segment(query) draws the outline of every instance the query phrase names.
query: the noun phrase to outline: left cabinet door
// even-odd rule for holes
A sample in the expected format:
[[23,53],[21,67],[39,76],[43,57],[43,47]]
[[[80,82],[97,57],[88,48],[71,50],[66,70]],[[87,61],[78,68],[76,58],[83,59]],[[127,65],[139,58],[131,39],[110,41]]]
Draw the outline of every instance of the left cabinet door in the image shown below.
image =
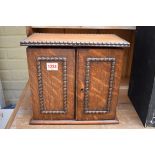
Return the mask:
[[33,115],[33,120],[73,120],[74,118],[74,98],[75,64],[75,51],[76,50],[67,48],[67,49],[37,47],[33,48],[34,47],[28,47],[27,50],[27,56],[29,72],[29,78],[31,90]]

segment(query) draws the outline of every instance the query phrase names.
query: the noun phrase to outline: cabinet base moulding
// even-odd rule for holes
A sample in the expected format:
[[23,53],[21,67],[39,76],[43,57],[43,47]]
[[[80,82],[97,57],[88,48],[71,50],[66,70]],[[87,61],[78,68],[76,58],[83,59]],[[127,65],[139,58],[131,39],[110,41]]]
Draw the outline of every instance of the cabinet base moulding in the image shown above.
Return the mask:
[[67,120],[58,120],[60,121],[56,120],[35,120],[31,119],[30,121],[30,125],[97,125],[112,124],[118,124],[119,122],[119,121],[117,118],[113,120],[97,120],[83,121]]

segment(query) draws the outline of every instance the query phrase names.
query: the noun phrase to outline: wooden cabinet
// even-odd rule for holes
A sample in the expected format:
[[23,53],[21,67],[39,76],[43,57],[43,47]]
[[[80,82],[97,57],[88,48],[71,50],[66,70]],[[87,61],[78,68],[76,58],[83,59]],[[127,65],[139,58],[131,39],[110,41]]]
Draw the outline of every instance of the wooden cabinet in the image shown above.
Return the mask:
[[37,33],[30,36],[22,42],[21,40],[21,45],[29,46],[27,49],[27,57],[28,63],[30,84],[32,96],[33,117],[30,123],[33,124],[95,124],[118,123],[116,116],[116,108],[123,61],[124,47],[128,47],[129,43],[122,39],[114,35],[105,35],[59,34],[37,34]]

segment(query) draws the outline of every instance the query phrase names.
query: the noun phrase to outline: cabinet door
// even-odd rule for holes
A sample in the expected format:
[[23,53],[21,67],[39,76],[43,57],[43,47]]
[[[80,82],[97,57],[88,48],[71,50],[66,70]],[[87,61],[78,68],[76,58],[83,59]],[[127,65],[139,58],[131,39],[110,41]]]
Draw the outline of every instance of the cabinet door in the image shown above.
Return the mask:
[[76,114],[77,112],[76,119],[79,120],[111,120],[116,119],[116,106],[118,97],[119,87],[121,75],[123,56],[123,51],[122,49],[112,48],[106,49],[101,49],[97,48],[99,49],[78,49],[77,58],[77,92],[76,91],[77,97],[77,109]]
[[37,48],[27,48],[27,52],[29,72],[31,90],[32,94],[33,118],[35,120],[63,120],[67,119],[70,120],[74,119],[74,97],[75,65],[75,50],[73,49],[67,49],[49,48],[45,48],[39,47]]

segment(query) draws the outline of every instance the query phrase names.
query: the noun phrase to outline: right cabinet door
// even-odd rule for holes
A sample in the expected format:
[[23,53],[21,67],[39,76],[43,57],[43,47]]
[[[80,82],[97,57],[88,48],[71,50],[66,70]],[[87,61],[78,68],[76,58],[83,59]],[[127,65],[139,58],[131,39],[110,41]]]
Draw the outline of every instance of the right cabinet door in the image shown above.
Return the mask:
[[76,76],[77,80],[76,87],[77,104],[76,111],[76,120],[111,120],[116,119],[116,108],[119,90],[119,87],[121,75],[123,59],[123,49],[119,48],[108,48],[102,49],[98,48],[94,49],[86,49],[82,48],[84,49],[78,49],[77,52],[77,71]]

